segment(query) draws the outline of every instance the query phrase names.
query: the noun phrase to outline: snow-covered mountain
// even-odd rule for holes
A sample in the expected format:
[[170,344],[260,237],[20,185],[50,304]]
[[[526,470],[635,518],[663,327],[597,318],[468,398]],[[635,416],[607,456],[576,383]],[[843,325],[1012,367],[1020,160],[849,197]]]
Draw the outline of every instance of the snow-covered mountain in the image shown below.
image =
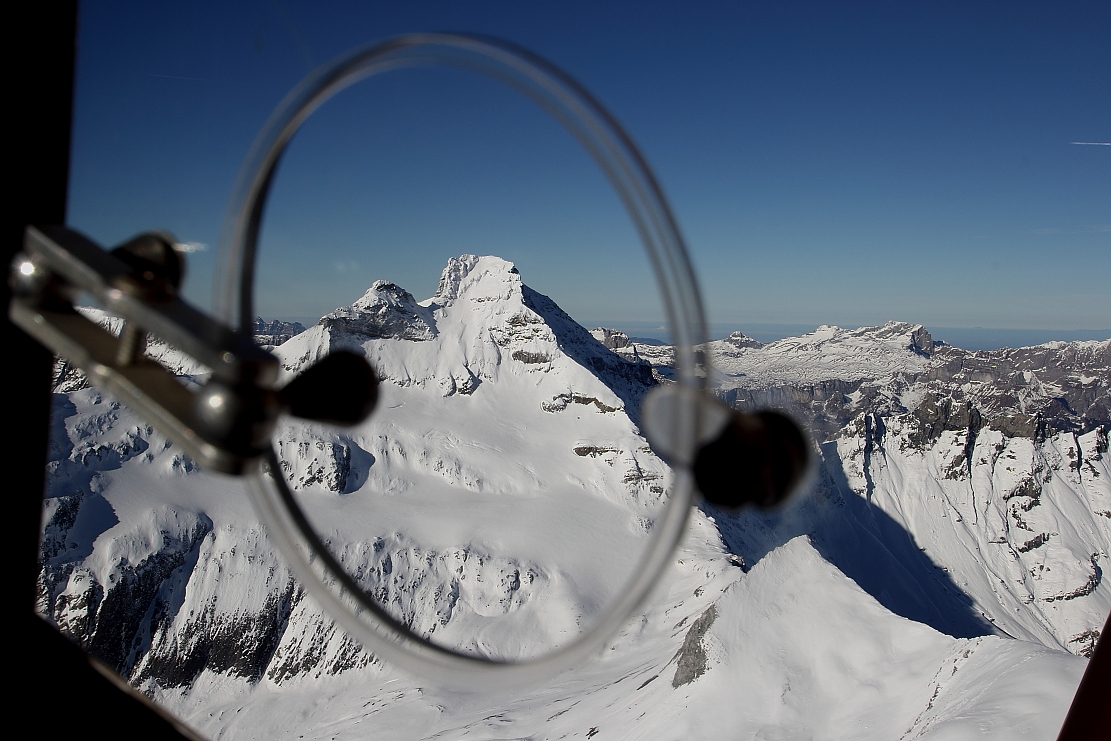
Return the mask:
[[[876,595],[897,612],[955,634],[979,630],[970,623],[961,628],[932,603],[948,603],[956,587],[973,614],[1005,634],[1087,655],[1111,607],[1111,587],[1102,582],[1111,543],[1111,479],[1108,472],[1108,433],[1111,429],[1111,341],[1061,342],[1026,348],[974,353],[935,342],[922,326],[891,322],[883,326],[850,330],[825,326],[803,336],[762,345],[739,334],[710,343],[720,397],[740,409],[780,407],[809,423],[821,445],[828,490],[849,490],[858,496],[845,501],[862,515],[829,524],[816,496],[793,514],[795,528],[826,544],[826,556],[861,583],[874,582]],[[742,534],[735,517],[722,529],[735,553],[763,548]],[[858,564],[859,533],[846,537],[845,521],[869,531],[864,539],[884,546]],[[670,349],[632,344],[615,351],[670,363]],[[945,572],[940,592],[932,564]],[[895,542],[903,546],[893,559],[885,555]],[[884,579],[877,578],[884,562],[891,564]]]
[[[823,461],[813,491],[788,511],[772,515],[696,510],[685,542],[653,598],[601,656],[539,687],[459,694],[380,662],[343,634],[297,585],[248,508],[240,482],[199,470],[139,418],[59,364],[44,520],[39,610],[65,632],[203,733],[225,738],[517,738],[954,738],[972,728],[1053,737],[1084,667],[1083,655],[1111,606],[1111,592],[1103,580],[1111,515],[1107,406],[1109,343],[1070,343],[994,353],[970,353],[935,344],[920,326],[890,324],[853,331],[830,328],[765,346],[739,335],[712,344],[719,393],[732,404],[783,407],[814,426]],[[639,434],[636,411],[646,390],[669,377],[670,348],[637,344],[609,330],[586,332],[500,258],[465,256],[448,261],[435,297],[422,302],[394,284],[379,280],[359,300],[273,347],[288,378],[337,347],[363,351],[384,380],[378,409],[368,422],[348,431],[284,422],[274,438],[287,480],[338,556],[394,615],[435,640],[492,655],[523,658],[559,645],[582,629],[636,564],[656,509],[666,497],[670,474]],[[152,340],[147,351],[191,383],[206,370]]]

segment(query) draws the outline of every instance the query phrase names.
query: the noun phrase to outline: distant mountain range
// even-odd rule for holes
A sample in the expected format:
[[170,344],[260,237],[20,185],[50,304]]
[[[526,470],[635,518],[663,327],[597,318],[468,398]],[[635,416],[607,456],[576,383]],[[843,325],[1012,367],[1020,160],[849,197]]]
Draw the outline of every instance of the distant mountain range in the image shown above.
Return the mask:
[[[1111,588],[1103,577],[1111,547],[1111,465],[1108,452],[1111,341],[1056,343],[1014,350],[971,352],[938,343],[919,325],[894,323],[852,331],[831,327],[766,344],[738,334],[710,343],[713,391],[736,408],[781,408],[812,429],[820,462],[809,490],[784,511],[730,513],[702,506],[657,593],[601,656],[541,686],[460,694],[382,663],[341,632],[294,580],[247,505],[240,482],[202,471],[132,413],[59,362],[44,517],[39,611],[63,631],[203,733],[220,738],[749,738],[940,739],[988,726],[996,736],[1054,737],[1111,603]],[[632,569],[670,484],[670,472],[638,433],[638,407],[647,390],[670,379],[672,350],[604,327],[587,332],[500,259],[465,255],[448,261],[435,296],[423,302],[386,280],[310,327],[258,320],[255,333],[280,357],[287,378],[337,347],[362,351],[384,379],[380,407],[367,423],[349,431],[283,422],[274,439],[286,478],[337,555],[394,616],[437,641],[503,658],[529,657],[563,643],[587,624]],[[202,382],[208,370],[153,340],[146,351],[190,383]],[[109,328],[118,320],[89,311]]]
[[[1111,608],[1111,600],[1102,580],[1107,561],[1111,487],[1105,470],[1111,417],[1111,341],[1061,343],[977,353],[935,343],[922,326],[891,322],[883,326],[850,330],[823,326],[809,334],[763,345],[738,333],[711,344],[717,394],[738,409],[778,408],[808,423],[821,446],[826,473],[892,520],[956,585],[982,617],[1003,633],[1085,654]],[[910,588],[892,572],[885,587],[871,574],[883,559],[846,567],[851,554],[831,551],[827,556],[860,582],[874,581],[877,598],[896,611],[954,634],[969,629],[925,617],[936,609],[925,605],[946,597],[896,594]],[[618,354],[652,364],[658,373],[669,372],[670,348],[624,343],[614,335],[606,340]],[[800,530],[812,535],[822,529],[806,505]],[[924,560],[909,552],[898,558],[900,569]],[[735,552],[745,552],[744,537],[726,538]],[[877,531],[871,534],[891,549],[890,538]]]
[[[1101,341],[1111,338],[1111,328],[1097,329],[1039,329],[972,327],[951,327],[927,325],[928,330],[934,337],[935,342],[969,350],[991,350],[1024,347],[1058,341]],[[763,343],[767,343],[811,333],[819,324],[741,322],[737,323],[712,323],[708,328],[711,339],[723,339],[736,330]],[[667,330],[658,322],[619,322],[593,321],[589,326],[605,326],[653,344],[667,344]],[[304,318],[310,324],[316,320]]]
[[275,347],[282,344],[298,334],[305,331],[305,326],[299,322],[291,322],[275,320],[264,320],[260,317],[255,320],[253,327],[253,333],[258,343],[264,346]]

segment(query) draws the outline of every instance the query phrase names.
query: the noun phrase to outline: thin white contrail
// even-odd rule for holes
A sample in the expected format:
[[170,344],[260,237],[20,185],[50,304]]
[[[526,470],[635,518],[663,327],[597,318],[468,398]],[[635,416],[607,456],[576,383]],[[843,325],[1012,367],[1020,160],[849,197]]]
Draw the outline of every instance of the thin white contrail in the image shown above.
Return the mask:
[[1083,145],[1106,146],[1111,146],[1111,142],[1083,142],[1075,141],[1070,144],[1079,145]]

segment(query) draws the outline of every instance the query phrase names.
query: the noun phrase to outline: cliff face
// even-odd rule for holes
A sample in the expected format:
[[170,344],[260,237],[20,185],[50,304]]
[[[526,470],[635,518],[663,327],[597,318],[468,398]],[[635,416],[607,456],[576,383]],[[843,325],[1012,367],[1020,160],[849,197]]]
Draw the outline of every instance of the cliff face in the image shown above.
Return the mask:
[[887,419],[874,415],[856,421],[828,448],[840,463],[849,487],[902,525],[930,558],[941,566],[994,626],[1008,634],[1089,656],[1093,641],[1111,608],[1111,589],[1102,581],[1111,547],[1111,467],[1108,460],[1107,425],[1085,432],[1043,432],[1037,427],[1033,436],[1012,435],[996,428],[974,406],[950,415],[943,429],[913,413]]

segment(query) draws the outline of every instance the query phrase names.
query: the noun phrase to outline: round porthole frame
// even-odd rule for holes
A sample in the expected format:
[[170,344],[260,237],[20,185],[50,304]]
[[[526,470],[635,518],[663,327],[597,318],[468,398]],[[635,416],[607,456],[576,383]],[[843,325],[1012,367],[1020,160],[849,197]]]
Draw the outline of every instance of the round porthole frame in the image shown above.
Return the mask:
[[[698,351],[706,342],[705,322],[697,282],[674,217],[648,165],[617,121],[579,84],[545,60],[503,41],[469,35],[416,34],[397,37],[353,52],[320,69],[295,88],[275,110],[255,142],[243,168],[224,226],[216,301],[217,316],[244,332],[250,332],[254,318],[254,281],[259,238],[267,197],[281,156],[305,120],[330,97],[358,81],[393,70],[416,67],[453,67],[468,70],[506,84],[538,105],[561,124],[592,157],[618,195],[634,225],[654,272],[674,348],[674,383],[700,393],[706,381]],[[267,531],[308,593],[350,634],[376,656],[442,684],[465,689],[518,686],[548,678],[596,654],[645,600],[668,564],[685,528],[696,489],[689,463],[697,451],[701,393],[687,394],[668,420],[675,445],[671,459],[673,478],[668,498],[652,525],[641,566],[627,581],[606,610],[580,636],[546,654],[517,662],[479,656],[443,646],[413,632],[367,595],[320,540],[286,483],[272,446],[261,471],[247,478],[249,496]]]

